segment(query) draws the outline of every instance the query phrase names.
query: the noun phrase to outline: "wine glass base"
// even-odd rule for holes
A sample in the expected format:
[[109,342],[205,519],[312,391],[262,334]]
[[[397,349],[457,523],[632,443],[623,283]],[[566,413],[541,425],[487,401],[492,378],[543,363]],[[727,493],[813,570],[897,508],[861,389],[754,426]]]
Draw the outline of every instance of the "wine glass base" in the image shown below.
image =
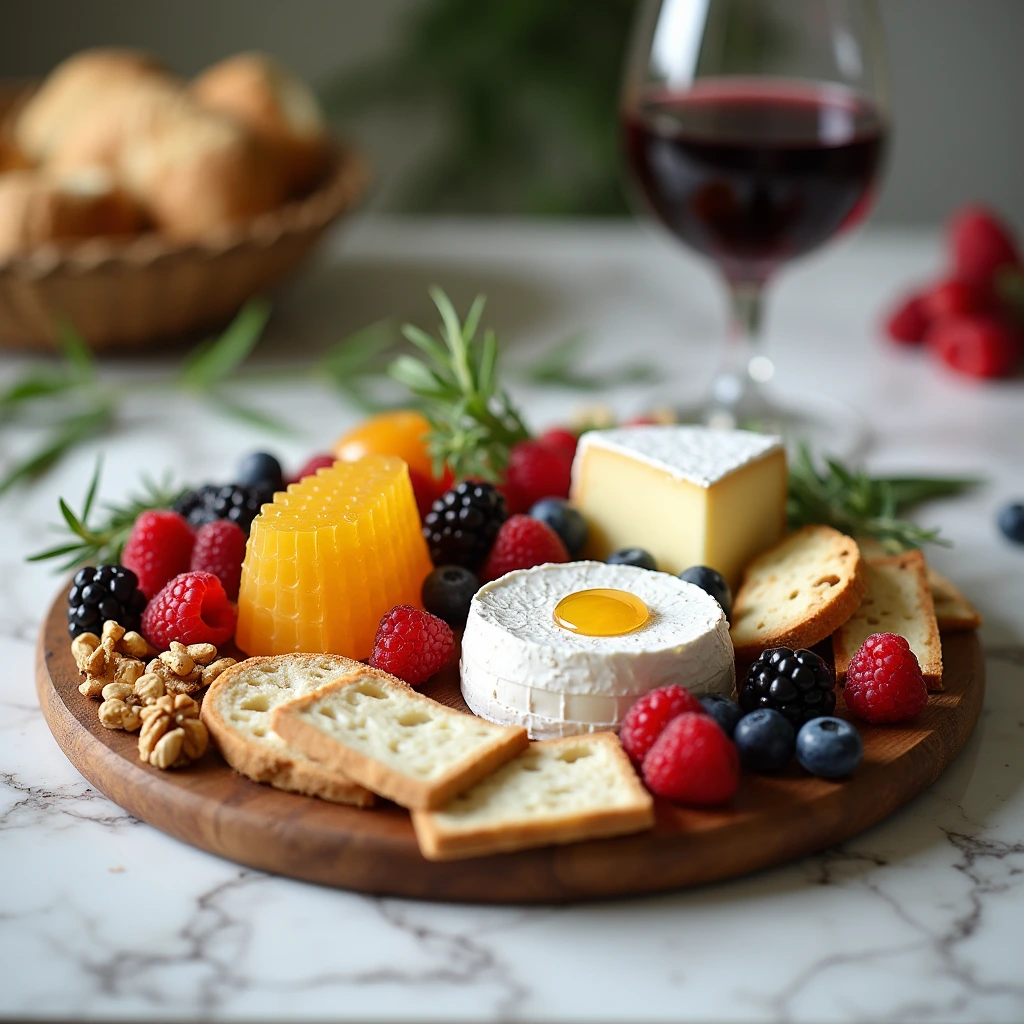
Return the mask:
[[870,433],[865,419],[843,403],[818,396],[812,400],[800,399],[799,405],[759,393],[745,397],[744,403],[728,406],[711,401],[675,410],[680,423],[698,423],[722,429],[742,429],[781,436],[790,454],[794,455],[801,446],[807,446],[816,457],[831,457],[847,461],[856,461],[865,454],[870,440]]

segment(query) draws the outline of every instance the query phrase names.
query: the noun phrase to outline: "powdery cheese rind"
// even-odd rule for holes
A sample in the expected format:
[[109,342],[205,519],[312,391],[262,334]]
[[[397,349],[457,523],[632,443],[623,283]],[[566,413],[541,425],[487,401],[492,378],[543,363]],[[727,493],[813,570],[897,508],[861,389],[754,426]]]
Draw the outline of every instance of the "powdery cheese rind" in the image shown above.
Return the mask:
[[[659,686],[677,682],[695,693],[731,692],[735,681],[733,649],[726,619],[716,601],[699,588],[670,575],[632,567],[592,562],[577,562],[515,571],[481,588],[472,603],[462,645],[462,693],[470,707],[481,716],[503,724],[524,724],[534,736],[554,736],[616,727],[635,698]],[[629,591],[642,599],[652,614],[647,623],[636,631],[616,637],[584,637],[570,632],[554,623],[554,608],[563,597],[581,590],[606,587]]]
[[573,465],[573,481],[577,480],[585,451],[590,447],[600,447],[644,462],[675,477],[705,488],[710,487],[732,473],[772,452],[784,448],[780,437],[740,430],[727,430],[694,426],[660,426],[644,425],[586,432],[581,436]]

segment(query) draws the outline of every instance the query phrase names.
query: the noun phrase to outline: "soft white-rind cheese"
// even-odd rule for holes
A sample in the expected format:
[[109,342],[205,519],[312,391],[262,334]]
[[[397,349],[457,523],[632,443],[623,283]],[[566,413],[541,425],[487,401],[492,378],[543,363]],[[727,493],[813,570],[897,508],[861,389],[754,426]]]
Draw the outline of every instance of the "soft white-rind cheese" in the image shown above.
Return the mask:
[[[731,691],[735,681],[732,645],[725,616],[716,601],[700,589],[673,576],[632,567],[592,562],[576,562],[515,571],[482,587],[472,602],[462,645],[461,677],[463,697],[474,712],[497,723],[526,725],[533,737],[550,737],[617,728],[629,707],[639,696],[659,686],[677,682],[696,694]],[[580,636],[557,625],[552,612],[561,599],[580,590],[608,587],[633,593],[647,605],[651,617],[640,629],[617,637]]]

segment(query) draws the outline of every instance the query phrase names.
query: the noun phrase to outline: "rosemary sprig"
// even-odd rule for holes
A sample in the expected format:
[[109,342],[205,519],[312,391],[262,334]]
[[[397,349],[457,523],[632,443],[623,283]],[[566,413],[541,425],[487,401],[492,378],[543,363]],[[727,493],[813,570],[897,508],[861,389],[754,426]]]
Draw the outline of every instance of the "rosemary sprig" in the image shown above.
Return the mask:
[[789,471],[788,520],[792,528],[818,523],[830,525],[848,534],[875,538],[888,552],[897,553],[929,543],[948,546],[949,542],[940,536],[939,530],[923,528],[899,516],[923,501],[961,494],[981,481],[970,478],[872,477],[863,471],[852,471],[833,460],[827,460],[823,469],[818,470],[806,445],[801,447]]
[[58,499],[64,525],[55,528],[69,534],[64,543],[29,556],[27,561],[34,562],[63,559],[55,571],[64,572],[87,563],[119,563],[123,548],[135,519],[145,510],[169,508],[181,494],[184,489],[172,487],[169,475],[159,482],[147,477],[142,478],[142,493],[131,497],[123,504],[104,503],[105,516],[93,526],[89,522],[94,508],[102,470],[102,457],[98,457],[80,512],[75,513],[63,498]]
[[550,347],[532,364],[518,369],[520,377],[527,383],[539,386],[556,387],[585,392],[594,392],[629,384],[640,384],[653,382],[658,376],[656,368],[648,363],[640,362],[626,363],[601,372],[585,372],[577,368],[586,342],[585,336],[578,332]]
[[390,364],[389,373],[420,399],[432,428],[427,443],[438,476],[446,463],[458,480],[470,475],[497,482],[507,465],[511,446],[530,434],[506,392],[497,386],[498,339],[493,329],[487,329],[480,338],[477,334],[486,299],[479,294],[462,323],[450,299],[440,288],[432,287],[429,293],[441,316],[440,341],[414,325],[403,325],[403,336],[421,351],[423,356],[401,355]]

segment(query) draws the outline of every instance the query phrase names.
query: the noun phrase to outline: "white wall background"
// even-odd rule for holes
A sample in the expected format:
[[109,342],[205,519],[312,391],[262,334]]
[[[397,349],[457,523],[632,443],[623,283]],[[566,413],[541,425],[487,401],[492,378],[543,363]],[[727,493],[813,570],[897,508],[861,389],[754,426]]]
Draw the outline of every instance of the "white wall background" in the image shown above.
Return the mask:
[[[1024,229],[1024,0],[881,0],[890,53],[894,99],[895,132],[886,182],[875,218],[889,223],[932,223],[941,221],[953,206],[970,198],[990,202]],[[316,83],[385,49],[398,33],[402,19],[419,0],[3,0],[4,28],[0,35],[0,77],[39,76],[60,59],[83,46],[107,44],[134,45],[154,50],[181,73],[190,74],[230,52],[253,48],[272,51]],[[414,155],[431,144],[431,123],[395,116],[354,127],[357,140],[372,154],[378,173],[377,203],[386,202]],[[480,0],[510,4],[516,0]]]

